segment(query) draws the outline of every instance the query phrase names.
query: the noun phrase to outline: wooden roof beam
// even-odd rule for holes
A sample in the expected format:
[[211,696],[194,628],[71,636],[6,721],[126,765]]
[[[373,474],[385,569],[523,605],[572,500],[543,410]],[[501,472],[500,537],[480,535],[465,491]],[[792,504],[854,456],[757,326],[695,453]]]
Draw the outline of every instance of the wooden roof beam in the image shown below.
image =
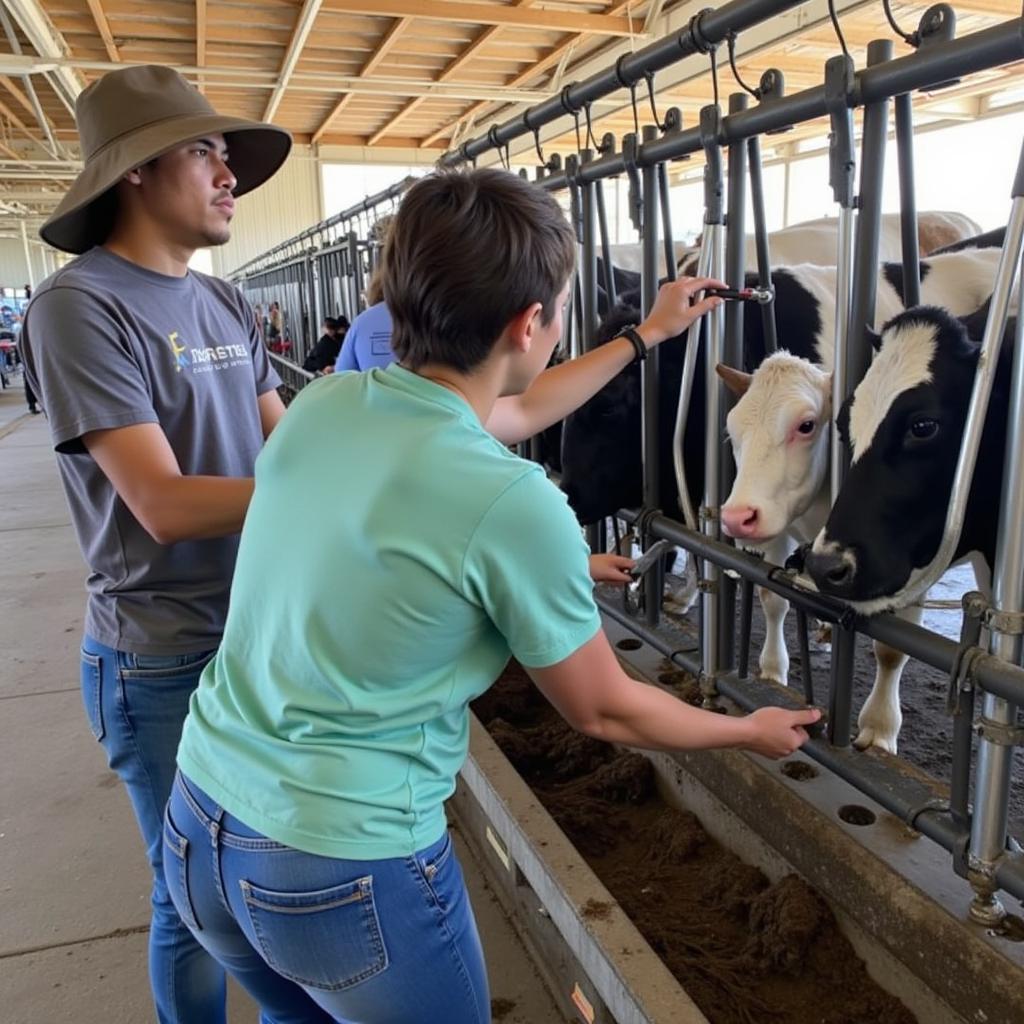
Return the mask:
[[121,62],[121,58],[113,38],[107,18],[102,6],[101,0],[87,0],[87,4],[95,22],[98,31],[111,61]]
[[451,2],[451,0],[432,0],[428,5],[419,0],[324,0],[324,9],[335,12],[413,18],[424,20],[525,28],[545,31],[580,32],[617,37],[627,37],[639,34],[628,18],[602,14],[596,15],[559,10],[541,9],[525,9],[497,4]]
[[[507,83],[508,87],[517,87],[536,75],[542,73],[553,66],[557,66],[564,56],[577,46],[586,36],[581,33],[576,33],[564,39],[550,50],[548,54],[519,74]],[[469,118],[477,121],[479,115],[489,106],[489,101],[483,101],[464,111],[455,119],[425,138],[422,143],[424,148],[428,148],[439,139],[451,132],[460,121]],[[627,0],[611,7],[608,16],[616,16],[630,8],[633,0]]]
[[196,63],[198,67],[204,67],[206,62],[207,32],[207,0],[195,0],[196,44]]
[[[398,18],[392,24],[384,35],[359,72],[359,77],[365,77],[377,67],[410,24],[412,19],[408,18]],[[312,143],[317,145],[335,119],[345,109],[355,93],[348,92],[341,97],[326,119],[320,125],[312,137]]]
[[[501,31],[501,26],[491,26],[483,32],[461,53],[452,60],[438,76],[438,81],[445,81],[465,65],[485,45]],[[417,97],[409,101],[404,108],[391,118],[369,138],[368,145],[373,146],[407,116],[416,110],[424,101],[426,97]],[[516,0],[515,7],[522,8],[530,6],[535,0]]]
[[263,116],[263,121],[271,121],[283,97],[315,20],[321,8],[323,0],[304,0],[303,6],[299,14],[279,75],[278,82],[271,95]]

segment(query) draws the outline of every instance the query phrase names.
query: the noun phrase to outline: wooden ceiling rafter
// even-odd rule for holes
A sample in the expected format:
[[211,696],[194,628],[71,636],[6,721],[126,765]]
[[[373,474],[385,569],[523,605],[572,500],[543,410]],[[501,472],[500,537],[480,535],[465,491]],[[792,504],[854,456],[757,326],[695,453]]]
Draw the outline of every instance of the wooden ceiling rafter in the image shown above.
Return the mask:
[[[397,18],[390,26],[359,72],[358,77],[363,78],[371,74],[401,37],[412,22],[412,18]],[[356,94],[349,90],[339,100],[312,136],[313,145],[319,143],[339,114],[349,105]]]
[[105,11],[100,0],[86,0],[88,6],[107,53],[110,60],[121,63],[121,56],[115,43]]

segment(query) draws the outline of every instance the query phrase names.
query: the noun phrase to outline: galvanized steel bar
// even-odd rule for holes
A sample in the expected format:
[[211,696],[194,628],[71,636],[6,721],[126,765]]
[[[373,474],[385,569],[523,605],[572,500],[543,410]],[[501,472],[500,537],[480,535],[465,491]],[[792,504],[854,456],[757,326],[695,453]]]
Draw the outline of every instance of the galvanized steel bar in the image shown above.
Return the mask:
[[903,306],[908,307],[919,305],[921,300],[920,249],[915,189],[912,97],[905,93],[894,97],[895,132],[897,148],[900,198],[900,215],[903,279]]
[[[773,289],[764,196],[760,136],[754,136],[747,140],[747,157],[757,261],[758,283],[761,288],[769,290]],[[776,305],[773,301],[758,308],[762,323],[766,354],[773,354],[778,348],[776,321]]]
[[[658,346],[649,350],[641,368],[643,494],[644,506],[654,509],[659,506],[661,488],[660,473],[660,430],[659,385],[660,354]],[[660,198],[657,166],[645,167],[642,176],[643,211],[642,216],[642,316],[646,316],[653,307],[659,290],[658,257],[658,210]],[[660,559],[643,578],[645,620],[651,625],[657,625],[664,588],[664,571]],[[648,141],[657,136],[657,127],[644,126],[643,141]]]
[[445,168],[475,159],[491,150],[502,148],[515,139],[532,134],[544,126],[569,114],[583,110],[586,106],[622,88],[641,81],[647,74],[656,72],[694,54],[707,52],[708,48],[724,42],[731,33],[737,33],[799,5],[803,0],[733,0],[716,10],[706,9],[693,18],[687,28],[660,39],[633,53],[625,55],[612,66],[596,73],[583,81],[569,84],[559,94],[492,128],[485,134],[463,143],[456,150],[441,157],[439,165]]
[[[971,917],[987,925],[1002,918],[1006,912],[994,897],[994,867],[1005,852],[1011,770],[1014,747],[1009,741],[1017,724],[1017,706],[987,692],[982,699],[974,803],[968,860],[971,880],[977,894],[971,908]],[[993,579],[993,602],[996,613],[1012,616],[1024,612],[1024,419],[1024,321],[1018,304],[1010,399],[1004,457],[998,534]],[[998,627],[998,618],[991,627],[990,651],[1010,664],[1021,664],[1022,633]],[[1024,150],[1020,161],[1024,167]]]

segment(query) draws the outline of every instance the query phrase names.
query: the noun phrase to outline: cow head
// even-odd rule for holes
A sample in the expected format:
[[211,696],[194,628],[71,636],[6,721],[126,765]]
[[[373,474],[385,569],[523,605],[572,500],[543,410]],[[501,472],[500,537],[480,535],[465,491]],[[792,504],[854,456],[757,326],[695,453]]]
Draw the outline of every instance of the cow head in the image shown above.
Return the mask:
[[727,428],[737,468],[736,480],[721,513],[724,533],[755,546],[769,543],[808,510],[826,483],[829,463],[828,444],[831,409],[831,375],[804,359],[781,350],[764,361],[752,375],[719,365],[716,370],[739,400],[727,416]]
[[863,380],[842,408],[836,424],[852,453],[852,465],[827,522],[806,559],[806,567],[821,591],[846,599],[865,615],[908,605],[920,597],[920,581],[937,552],[942,534],[978,358],[978,346],[970,340],[964,324],[941,308],[919,306],[895,317],[883,327],[879,351]]

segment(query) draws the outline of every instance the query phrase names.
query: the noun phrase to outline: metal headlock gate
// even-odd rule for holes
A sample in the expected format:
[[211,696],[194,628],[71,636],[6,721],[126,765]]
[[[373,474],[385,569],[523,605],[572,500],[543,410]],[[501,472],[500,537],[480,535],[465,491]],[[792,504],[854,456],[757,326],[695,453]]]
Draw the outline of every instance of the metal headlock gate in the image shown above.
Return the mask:
[[[301,366],[318,339],[320,325],[325,317],[341,314],[351,320],[365,307],[364,290],[378,264],[383,238],[375,226],[382,217],[392,212],[413,178],[407,178],[282,242],[236,270],[231,276],[252,304],[270,350],[270,356],[286,387],[296,392],[313,377]],[[277,305],[279,328],[271,317],[271,307]]]
[[[742,366],[742,314],[739,302],[706,316],[707,451],[703,506],[678,522],[659,512],[658,349],[645,360],[642,379],[644,508],[620,511],[617,517],[637,526],[645,547],[663,537],[702,560],[700,658],[681,651],[657,627],[664,579],[655,571],[645,579],[643,620],[602,598],[602,610],[681,667],[699,676],[705,695],[722,694],[748,710],[779,701],[779,692],[748,677],[749,620],[742,630],[739,656],[734,646],[735,578],[741,579],[747,616],[752,585],[766,587],[793,603],[804,631],[808,614],[834,624],[827,736],[812,738],[804,748],[811,757],[953,854],[953,868],[975,888],[971,918],[988,925],[1002,917],[998,888],[1024,899],[1024,854],[1008,847],[1007,826],[1011,755],[1024,738],[1015,722],[1024,696],[1020,625],[1024,604],[1024,487],[1024,450],[1019,433],[1024,411],[1024,344],[1016,345],[1006,473],[1015,484],[1004,489],[992,608],[978,594],[966,596],[960,644],[887,614],[862,619],[847,604],[817,593],[795,574],[746,554],[721,540],[718,513],[734,469],[723,442],[728,398],[713,369],[718,362]],[[919,298],[916,217],[913,203],[910,93],[1024,58],[1024,23],[1017,18],[957,40],[954,10],[942,3],[925,12],[915,36],[916,51],[893,60],[891,40],[870,43],[866,68],[857,72],[847,53],[827,61],[823,84],[786,97],[780,72],[767,70],[751,105],[746,94],[731,95],[726,115],[717,103],[703,108],[697,125],[684,130],[677,110],[668,111],[663,124],[625,135],[617,149],[612,135],[564,161],[543,159],[538,130],[558,118],[586,116],[590,141],[590,104],[620,88],[630,89],[635,109],[637,84],[646,82],[652,109],[654,72],[696,53],[710,54],[744,29],[798,5],[794,0],[739,0],[694,16],[687,29],[619,59],[613,66],[463,144],[439,162],[452,167],[495,152],[507,167],[509,142],[532,134],[542,164],[535,179],[546,191],[567,191],[582,251],[575,297],[584,345],[598,324],[598,287],[615,297],[601,182],[625,174],[630,186],[630,210],[642,244],[642,310],[650,310],[657,292],[659,245],[664,244],[667,273],[674,274],[666,163],[704,152],[705,225],[698,272],[744,286],[744,175],[750,173],[760,280],[771,286],[760,177],[759,136],[819,117],[830,118],[830,182],[839,213],[834,409],[850,394],[870,364],[870,346],[862,327],[874,322],[883,176],[889,102],[895,100],[907,306]],[[849,748],[854,634],[874,637],[950,675],[955,701],[951,799],[939,802],[931,788]],[[1022,149],[983,345],[943,541],[928,578],[936,581],[956,548],[1024,237],[1024,154]],[[853,109],[864,109],[859,197],[854,197]],[[692,384],[699,334],[695,328],[689,338],[679,411],[684,424],[688,386]],[[973,807],[970,798],[975,695],[980,690],[981,709]],[[833,433],[833,497],[844,477],[849,459]],[[805,697],[814,695],[809,665],[804,657]],[[769,351],[774,347],[774,326],[766,310]],[[722,149],[728,149],[728,193],[722,166]],[[990,641],[982,641],[982,621],[989,627]],[[680,471],[681,502],[689,504]]]

